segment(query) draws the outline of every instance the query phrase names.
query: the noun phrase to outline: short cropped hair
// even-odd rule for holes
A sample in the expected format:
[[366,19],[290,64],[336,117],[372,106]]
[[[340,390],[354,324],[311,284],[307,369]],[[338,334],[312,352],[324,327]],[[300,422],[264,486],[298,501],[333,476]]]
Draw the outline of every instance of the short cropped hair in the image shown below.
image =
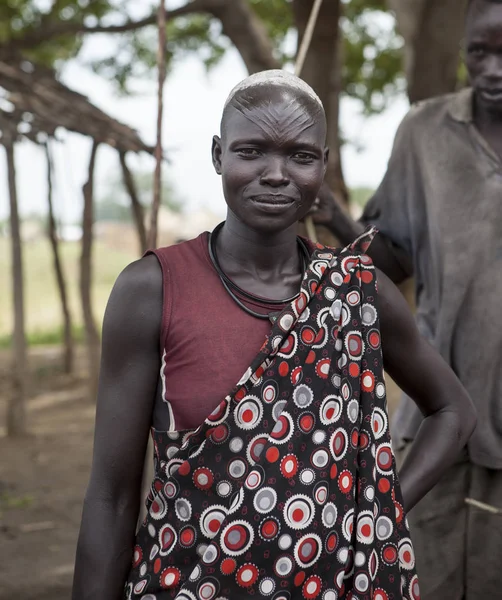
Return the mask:
[[248,77],[235,86],[230,93],[225,103],[221,121],[221,132],[224,133],[226,120],[230,109],[238,103],[246,105],[249,107],[255,103],[256,97],[253,93],[264,87],[273,87],[291,92],[297,99],[308,107],[313,114],[321,114],[325,120],[325,112],[322,102],[311,86],[298,77],[286,71],[280,70],[268,70],[256,73]]
[[320,108],[323,108],[322,102],[311,86],[307,84],[304,80],[286,71],[277,69],[267,70],[256,73],[246,78],[234,87],[230,93],[225,103],[225,109],[230,105],[233,99],[240,93],[255,87],[268,86],[276,86],[302,93],[318,104]]

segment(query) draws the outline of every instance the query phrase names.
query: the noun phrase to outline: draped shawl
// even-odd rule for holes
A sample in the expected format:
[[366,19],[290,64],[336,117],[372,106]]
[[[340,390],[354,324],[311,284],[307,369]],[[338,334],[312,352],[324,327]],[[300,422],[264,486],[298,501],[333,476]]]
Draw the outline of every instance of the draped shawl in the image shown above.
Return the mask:
[[316,245],[303,280],[300,295],[280,313],[257,356],[235,388],[195,431],[173,432],[153,431],[156,473],[147,502],[148,513],[137,535],[132,567],[125,589],[126,599],[159,600],[232,600],[250,597],[268,597],[274,600],[310,599],[335,600],[420,600],[414,555],[406,520],[390,442],[377,303],[376,271],[366,252],[375,231],[370,230],[342,251]]

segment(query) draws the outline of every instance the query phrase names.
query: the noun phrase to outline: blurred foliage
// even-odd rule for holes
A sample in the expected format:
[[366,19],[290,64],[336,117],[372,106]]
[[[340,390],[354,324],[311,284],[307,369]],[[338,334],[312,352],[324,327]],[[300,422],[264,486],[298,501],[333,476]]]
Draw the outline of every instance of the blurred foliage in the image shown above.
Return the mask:
[[[102,20],[112,13],[124,13],[127,2],[118,2],[111,0],[1,0],[0,5],[0,45],[6,45],[12,41],[19,43],[25,38],[38,32],[63,23],[82,23],[93,25]],[[23,46],[23,54],[28,58],[51,67],[61,61],[67,60],[77,55],[81,48],[82,39],[74,35],[59,35],[32,47],[31,45]]]
[[388,13],[385,0],[344,0],[344,15],[341,22],[341,27],[344,35],[343,86],[344,92],[349,96],[361,101],[366,114],[380,113],[385,109],[389,100],[398,93],[405,90],[406,82],[402,69],[404,41],[396,31],[394,18]]
[[[0,4],[0,50],[10,42],[17,43],[27,58],[57,69],[66,61],[81,54],[84,36],[80,34],[59,34],[35,45],[23,42],[39,32],[68,24],[85,27],[118,25],[126,22],[137,21],[151,14],[157,5],[155,0],[140,6],[133,0],[3,0]],[[390,97],[405,87],[401,66],[403,42],[395,30],[394,19],[387,11],[384,0],[343,0],[344,15],[341,22],[344,39],[344,60],[343,77],[345,94],[361,101],[366,114],[383,111]],[[135,78],[154,78],[156,61],[157,35],[155,26],[147,26],[140,29],[127,31],[113,37],[112,42],[100,45],[105,49],[101,55],[83,59],[93,70],[116,84],[118,91],[131,94],[130,83]],[[230,40],[222,34],[220,21],[206,14],[193,14],[168,21],[167,46],[168,69],[173,63],[189,54],[194,54],[202,60],[208,70],[217,64],[231,46]],[[283,63],[293,60],[290,43],[286,43],[287,35],[294,32],[292,0],[247,0],[259,18],[263,21],[275,48],[276,57]]]
[[291,0],[248,0],[254,11],[264,23],[268,33],[273,42],[276,52],[276,58],[283,62],[294,60],[294,54],[288,53],[283,46],[287,35],[294,27],[293,15],[291,7]]

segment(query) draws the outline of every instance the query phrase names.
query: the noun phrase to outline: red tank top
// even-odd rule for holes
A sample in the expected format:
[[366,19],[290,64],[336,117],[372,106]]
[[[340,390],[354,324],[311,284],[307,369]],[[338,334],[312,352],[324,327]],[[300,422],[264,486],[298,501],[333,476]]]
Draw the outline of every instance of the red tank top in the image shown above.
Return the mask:
[[[171,432],[197,428],[238,382],[260,349],[271,329],[270,321],[251,316],[235,303],[223,286],[210,260],[208,248],[208,231],[195,239],[172,246],[151,251],[159,260],[163,275],[163,312],[161,334],[161,376],[162,398],[169,412]],[[266,305],[266,301],[257,305],[247,301],[248,306],[256,312],[278,311],[278,306]]]

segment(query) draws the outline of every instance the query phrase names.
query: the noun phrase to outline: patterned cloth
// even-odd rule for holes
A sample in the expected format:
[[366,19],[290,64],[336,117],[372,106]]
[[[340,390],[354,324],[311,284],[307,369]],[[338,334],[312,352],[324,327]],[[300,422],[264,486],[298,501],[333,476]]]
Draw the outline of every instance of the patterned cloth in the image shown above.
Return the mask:
[[233,600],[252,596],[283,600],[297,599],[348,600],[419,600],[414,554],[403,509],[389,433],[376,296],[375,268],[365,253],[375,231],[371,230],[343,251],[316,246],[302,284],[300,296],[282,311],[260,352],[234,390],[194,432],[165,433],[154,431],[156,473],[148,502],[148,514],[139,531],[125,598],[148,600]]

